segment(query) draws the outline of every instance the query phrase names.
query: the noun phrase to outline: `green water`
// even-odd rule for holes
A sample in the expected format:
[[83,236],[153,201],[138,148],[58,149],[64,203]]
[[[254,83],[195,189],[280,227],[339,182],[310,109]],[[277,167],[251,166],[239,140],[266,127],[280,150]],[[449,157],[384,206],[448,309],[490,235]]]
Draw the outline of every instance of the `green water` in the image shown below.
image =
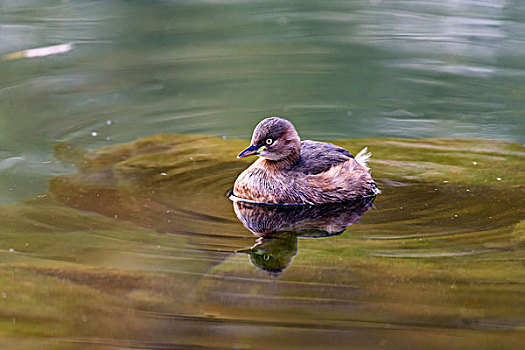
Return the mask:
[[[525,8],[520,1],[327,1],[0,1],[0,259],[0,347],[14,349],[98,348],[199,349],[325,348],[388,349],[521,349],[525,339],[525,102]],[[382,192],[375,200],[325,208],[288,209],[256,208],[233,203],[226,197],[236,177],[252,160],[235,160],[235,155],[246,146],[254,125],[268,113],[289,117],[304,139],[331,140],[355,154],[366,145],[373,153],[371,168]],[[66,52],[24,59],[18,51],[71,43]]]
[[488,0],[481,3],[460,0],[439,2],[411,1],[239,1],[37,1],[1,0],[0,5],[0,55],[35,48],[68,43],[75,44],[70,52],[39,58],[10,60],[0,63],[0,158],[25,157],[13,172],[2,170],[0,202],[9,203],[45,191],[48,176],[65,171],[59,167],[41,163],[51,160],[53,143],[66,140],[90,148],[134,140],[138,137],[161,133],[194,133],[247,139],[254,125],[264,116],[270,114],[286,115],[295,123],[305,138],[330,139],[383,136],[406,137],[471,137],[505,139],[525,143],[524,101],[525,83],[524,7],[521,1]]

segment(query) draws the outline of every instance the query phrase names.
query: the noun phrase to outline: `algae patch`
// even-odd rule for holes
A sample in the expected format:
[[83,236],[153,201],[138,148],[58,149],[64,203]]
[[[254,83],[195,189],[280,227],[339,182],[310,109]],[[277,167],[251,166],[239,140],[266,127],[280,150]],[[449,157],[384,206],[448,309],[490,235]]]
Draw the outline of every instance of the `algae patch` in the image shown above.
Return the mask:
[[525,220],[517,224],[514,229],[513,234],[513,238],[514,242],[520,246],[525,246]]
[[357,140],[344,140],[336,143],[342,146],[357,150],[356,143],[367,145],[373,154],[370,162],[374,176],[391,180],[433,182],[440,182],[445,181],[465,185],[484,185],[504,187],[525,185],[525,146],[507,141],[470,139],[416,139],[412,140],[402,139],[361,139]]
[[[444,181],[466,185],[521,186],[525,185],[525,146],[507,141],[471,139],[355,139],[334,141],[334,143],[346,148],[354,154],[366,145],[372,153],[371,163],[374,176],[390,181],[408,181],[439,182]],[[223,172],[220,180],[227,181],[231,185],[237,174],[253,159],[235,160],[236,154],[246,146],[247,142],[239,140],[224,140],[220,138],[198,135],[178,135],[174,134],[147,137],[128,144],[107,147],[90,151],[86,153],[65,144],[56,147],[56,157],[68,163],[77,164],[81,172],[90,172],[103,169],[110,169],[122,179],[131,179],[146,175],[153,177],[144,181],[166,180],[172,177],[182,186],[183,180],[195,181],[209,179],[214,175],[213,171],[219,165]]]
[[[368,329],[394,326],[409,329],[406,340],[415,336],[413,330],[455,328],[463,332],[494,331],[518,332],[524,320],[525,310],[515,302],[522,299],[524,245],[525,155],[524,146],[500,141],[448,139],[405,140],[397,139],[344,140],[335,142],[355,153],[366,145],[374,153],[370,166],[383,191],[363,220],[336,237],[310,240],[287,235],[282,241],[260,242],[238,222],[226,193],[251,160],[238,160],[234,158],[249,142],[196,135],[156,135],[130,143],[86,151],[65,143],[55,146],[56,157],[78,169],[76,173],[51,178],[49,195],[0,208],[0,294],[0,335],[8,339],[22,338],[40,347],[39,337],[68,339],[65,344],[45,343],[48,348],[70,348],[68,341],[109,346],[126,345],[148,347],[151,336],[167,343],[198,337],[213,345],[217,325],[237,323],[268,326],[283,325],[281,315],[286,314],[293,329]],[[268,266],[268,252],[275,253],[276,263],[269,270],[280,271],[270,276],[251,266],[247,255],[234,252],[257,253],[254,263]]]

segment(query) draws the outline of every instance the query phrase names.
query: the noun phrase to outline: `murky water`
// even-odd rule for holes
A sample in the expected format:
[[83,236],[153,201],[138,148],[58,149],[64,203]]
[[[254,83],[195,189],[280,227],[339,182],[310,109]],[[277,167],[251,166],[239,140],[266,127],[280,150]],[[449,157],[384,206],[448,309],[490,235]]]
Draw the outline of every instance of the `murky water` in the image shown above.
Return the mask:
[[292,119],[306,138],[329,139],[380,136],[413,137],[474,137],[506,139],[524,143],[525,47],[524,4],[518,0],[489,0],[481,2],[454,0],[436,2],[416,1],[324,1],[319,4],[301,1],[153,1],[143,2],[36,1],[2,0],[0,12],[0,55],[51,45],[74,43],[70,52],[38,58],[14,59],[0,63],[0,158],[24,157],[15,171],[2,171],[0,202],[7,203],[45,191],[48,177],[65,170],[42,163],[50,160],[53,143],[66,140],[90,148],[123,142],[158,133],[195,133],[246,139],[257,121],[267,114],[285,115]]
[[[0,10],[0,182],[0,304],[0,348],[152,348],[260,348],[521,349],[525,340],[525,103],[525,8],[520,1],[323,1],[181,1],[115,2],[2,0]],[[355,153],[367,144],[373,153],[372,169],[383,193],[374,199],[314,208],[270,208],[231,202],[227,195],[236,177],[250,162],[234,158],[245,146],[255,124],[268,113],[291,118],[304,138],[330,139]]]

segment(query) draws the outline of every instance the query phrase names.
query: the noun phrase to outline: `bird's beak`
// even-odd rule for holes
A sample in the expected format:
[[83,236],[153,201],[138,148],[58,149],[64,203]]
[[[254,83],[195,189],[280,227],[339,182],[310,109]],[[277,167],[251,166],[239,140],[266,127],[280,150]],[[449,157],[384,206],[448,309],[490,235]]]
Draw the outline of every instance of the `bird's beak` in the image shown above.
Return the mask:
[[237,157],[238,158],[244,158],[249,156],[254,155],[258,153],[258,149],[256,146],[250,145],[250,146],[241,152]]

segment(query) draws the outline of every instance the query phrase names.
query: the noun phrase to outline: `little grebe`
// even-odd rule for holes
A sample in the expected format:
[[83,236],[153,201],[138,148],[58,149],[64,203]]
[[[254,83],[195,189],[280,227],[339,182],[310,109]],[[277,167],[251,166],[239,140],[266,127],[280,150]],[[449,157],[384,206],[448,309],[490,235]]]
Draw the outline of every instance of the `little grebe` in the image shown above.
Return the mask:
[[235,182],[233,193],[236,197],[247,200],[266,203],[294,203],[315,204],[340,202],[356,198],[377,195],[379,191],[372,177],[366,163],[371,154],[366,154],[366,147],[355,158],[345,149],[329,143],[306,140],[302,141],[291,122],[277,117],[271,117],[260,122],[254,130],[250,146],[240,153],[236,158],[242,158],[257,154],[260,158],[238,176]]

